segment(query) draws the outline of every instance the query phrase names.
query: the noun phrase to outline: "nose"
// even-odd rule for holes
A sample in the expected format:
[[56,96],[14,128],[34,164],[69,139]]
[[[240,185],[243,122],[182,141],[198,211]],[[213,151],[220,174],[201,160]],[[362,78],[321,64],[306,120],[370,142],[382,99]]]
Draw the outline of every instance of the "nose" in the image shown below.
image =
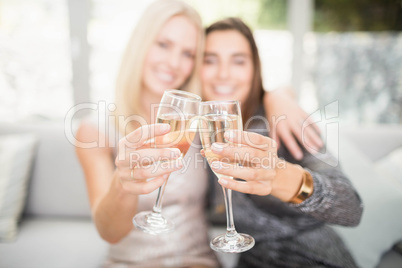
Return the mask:
[[180,52],[178,51],[172,51],[170,54],[168,61],[169,64],[172,68],[177,69],[180,65],[181,58],[180,57]]
[[221,78],[219,79],[224,80],[228,78],[229,76],[230,71],[229,70],[229,66],[227,64],[223,63],[221,63],[218,68],[218,78]]

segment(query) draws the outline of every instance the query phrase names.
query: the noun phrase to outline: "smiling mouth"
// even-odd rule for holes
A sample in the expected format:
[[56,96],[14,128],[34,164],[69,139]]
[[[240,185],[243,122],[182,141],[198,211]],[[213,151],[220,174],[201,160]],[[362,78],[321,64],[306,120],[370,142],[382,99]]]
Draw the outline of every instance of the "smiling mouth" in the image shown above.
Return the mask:
[[230,86],[214,86],[213,89],[214,92],[219,95],[229,95],[233,94],[234,90],[234,87]]
[[156,77],[161,81],[167,83],[171,83],[173,82],[175,78],[174,75],[169,74],[164,72],[156,72]]

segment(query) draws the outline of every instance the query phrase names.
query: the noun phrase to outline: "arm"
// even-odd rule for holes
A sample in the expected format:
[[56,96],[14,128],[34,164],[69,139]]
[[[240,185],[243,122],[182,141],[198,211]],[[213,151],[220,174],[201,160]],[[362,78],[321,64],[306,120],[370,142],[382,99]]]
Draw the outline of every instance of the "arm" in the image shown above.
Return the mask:
[[233,156],[244,160],[247,156],[249,163],[242,161],[242,167],[220,162],[211,165],[212,169],[218,173],[242,179],[245,181],[225,180],[221,178],[218,182],[222,185],[233,190],[245,193],[263,196],[272,195],[284,202],[288,202],[299,190],[304,170],[294,164],[299,164],[312,175],[314,183],[314,191],[312,195],[299,205],[288,204],[296,209],[311,216],[320,221],[337,224],[354,226],[359,223],[362,212],[362,206],[360,198],[348,180],[338,167],[330,167],[324,159],[320,160],[314,156],[305,152],[305,156],[302,161],[292,163],[281,160],[277,157],[275,142],[271,139],[255,133],[233,131],[234,136],[225,136],[229,141],[243,146],[228,146],[219,151],[212,147],[213,152],[223,158],[231,158],[234,162]]
[[330,223],[347,226],[355,226],[359,224],[363,210],[363,204],[358,194],[346,176],[342,171],[339,165],[335,166],[329,165],[336,163],[334,157],[328,153],[321,155],[315,155],[305,152],[305,156],[301,161],[296,162],[308,170],[313,177],[314,183],[314,192],[309,198],[302,203],[297,205],[291,205],[299,210],[312,216],[317,219]]
[[[282,141],[293,157],[299,160],[303,158],[303,149],[299,144],[303,145],[307,151],[310,147],[316,151],[323,145],[322,141],[319,135],[320,131],[316,124],[314,124],[308,116],[298,104],[295,99],[290,89],[279,89],[274,91],[266,92],[263,102],[270,128],[270,134],[280,147]],[[304,129],[304,135],[302,139],[302,126],[305,121],[311,126]],[[305,146],[307,144],[310,146]]]
[[[133,228],[132,219],[137,211],[138,195],[149,193],[161,186],[167,178],[167,175],[178,168],[178,166],[167,168],[163,170],[157,169],[151,163],[147,166],[135,168],[132,178],[131,173],[133,163],[130,163],[130,153],[137,153],[139,161],[141,157],[148,157],[148,159],[156,159],[160,157],[172,158],[171,149],[158,149],[152,150],[142,147],[148,137],[150,126],[145,126],[131,133],[126,137],[120,140],[119,145],[119,152],[117,158],[113,160],[113,150],[107,145],[103,148],[99,147],[88,149],[76,147],[76,152],[84,172],[90,204],[94,222],[101,237],[109,243],[116,243],[130,232]],[[82,124],[77,133],[77,140],[84,142],[89,142],[98,141],[99,132],[94,126]],[[170,129],[162,130],[155,126],[155,136],[166,134]],[[139,142],[133,143],[128,143],[127,141],[130,134],[132,139]],[[100,139],[106,138],[101,134]],[[154,178],[154,179],[146,181],[147,178]]]

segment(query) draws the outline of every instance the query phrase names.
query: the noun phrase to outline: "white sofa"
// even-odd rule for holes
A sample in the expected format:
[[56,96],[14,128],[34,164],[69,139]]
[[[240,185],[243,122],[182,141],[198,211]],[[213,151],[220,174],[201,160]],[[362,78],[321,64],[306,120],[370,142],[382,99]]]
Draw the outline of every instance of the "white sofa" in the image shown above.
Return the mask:
[[38,124],[0,124],[0,135],[14,133],[35,133],[38,140],[33,166],[28,186],[28,192],[25,209],[19,226],[19,230],[16,240],[10,243],[0,243],[0,267],[100,267],[107,253],[107,244],[99,237],[91,219],[89,204],[86,194],[85,181],[79,164],[74,151],[74,146],[65,139],[64,125],[60,123],[42,123]]
[[328,144],[330,151],[339,150],[339,163],[345,173],[358,191],[363,201],[364,209],[360,225],[353,228],[334,226],[335,231],[337,231],[349,248],[359,266],[363,268],[383,268],[402,267],[402,215],[401,211],[402,199],[402,125],[390,125],[351,126],[341,125],[339,133],[339,144],[333,148]]
[[[19,226],[16,241],[8,243],[0,243],[0,267],[81,267],[85,268],[100,267],[107,254],[107,244],[99,237],[91,220],[84,179],[80,166],[76,158],[73,145],[68,142],[66,138],[63,123],[43,123],[37,124],[0,124],[0,135],[19,133],[35,133],[39,141],[35,155],[29,182],[26,204]],[[357,129],[345,131],[345,135],[351,138],[362,151],[372,159],[381,157],[394,148],[402,145],[402,127],[392,128],[383,126],[370,129]],[[402,256],[389,248],[378,267],[402,267]],[[225,261],[224,267],[231,267],[233,262],[233,255],[219,255],[221,259]],[[383,140],[387,141],[382,146],[373,148],[373,144],[378,144]],[[373,263],[373,267],[377,265]]]

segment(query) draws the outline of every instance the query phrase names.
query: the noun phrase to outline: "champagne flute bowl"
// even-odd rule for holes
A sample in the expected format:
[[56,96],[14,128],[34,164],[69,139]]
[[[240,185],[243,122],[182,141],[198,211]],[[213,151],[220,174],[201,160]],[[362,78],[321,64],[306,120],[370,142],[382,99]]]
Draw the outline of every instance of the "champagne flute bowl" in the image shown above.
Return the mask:
[[[199,116],[199,129],[201,140],[205,155],[210,166],[214,161],[218,160],[218,156],[211,151],[211,146],[214,142],[220,146],[236,146],[236,145],[227,141],[224,136],[226,130],[237,130],[242,131],[243,127],[239,101],[210,101],[200,103]],[[210,245],[212,249],[218,252],[238,253],[246,251],[250,249],[254,246],[255,242],[252,236],[245,234],[237,233],[234,223],[232,207],[232,190],[222,186],[225,202],[227,222],[227,229],[226,233],[218,236],[211,240]],[[214,172],[218,178],[225,178],[227,181],[234,178]]]
[[[201,99],[198,95],[188,92],[180,90],[166,90],[163,95],[157,110],[156,123],[166,123],[170,125],[170,132],[162,136],[159,136],[149,141],[156,148],[178,148],[181,152],[181,159],[186,154],[196,134],[196,128],[192,127],[192,120],[198,114],[199,106]],[[167,233],[171,232],[174,228],[174,223],[169,219],[162,217],[162,199],[168,179],[166,182],[159,188],[155,204],[152,211],[146,211],[136,214],[133,219],[133,223],[135,227],[147,233],[155,235]]]

